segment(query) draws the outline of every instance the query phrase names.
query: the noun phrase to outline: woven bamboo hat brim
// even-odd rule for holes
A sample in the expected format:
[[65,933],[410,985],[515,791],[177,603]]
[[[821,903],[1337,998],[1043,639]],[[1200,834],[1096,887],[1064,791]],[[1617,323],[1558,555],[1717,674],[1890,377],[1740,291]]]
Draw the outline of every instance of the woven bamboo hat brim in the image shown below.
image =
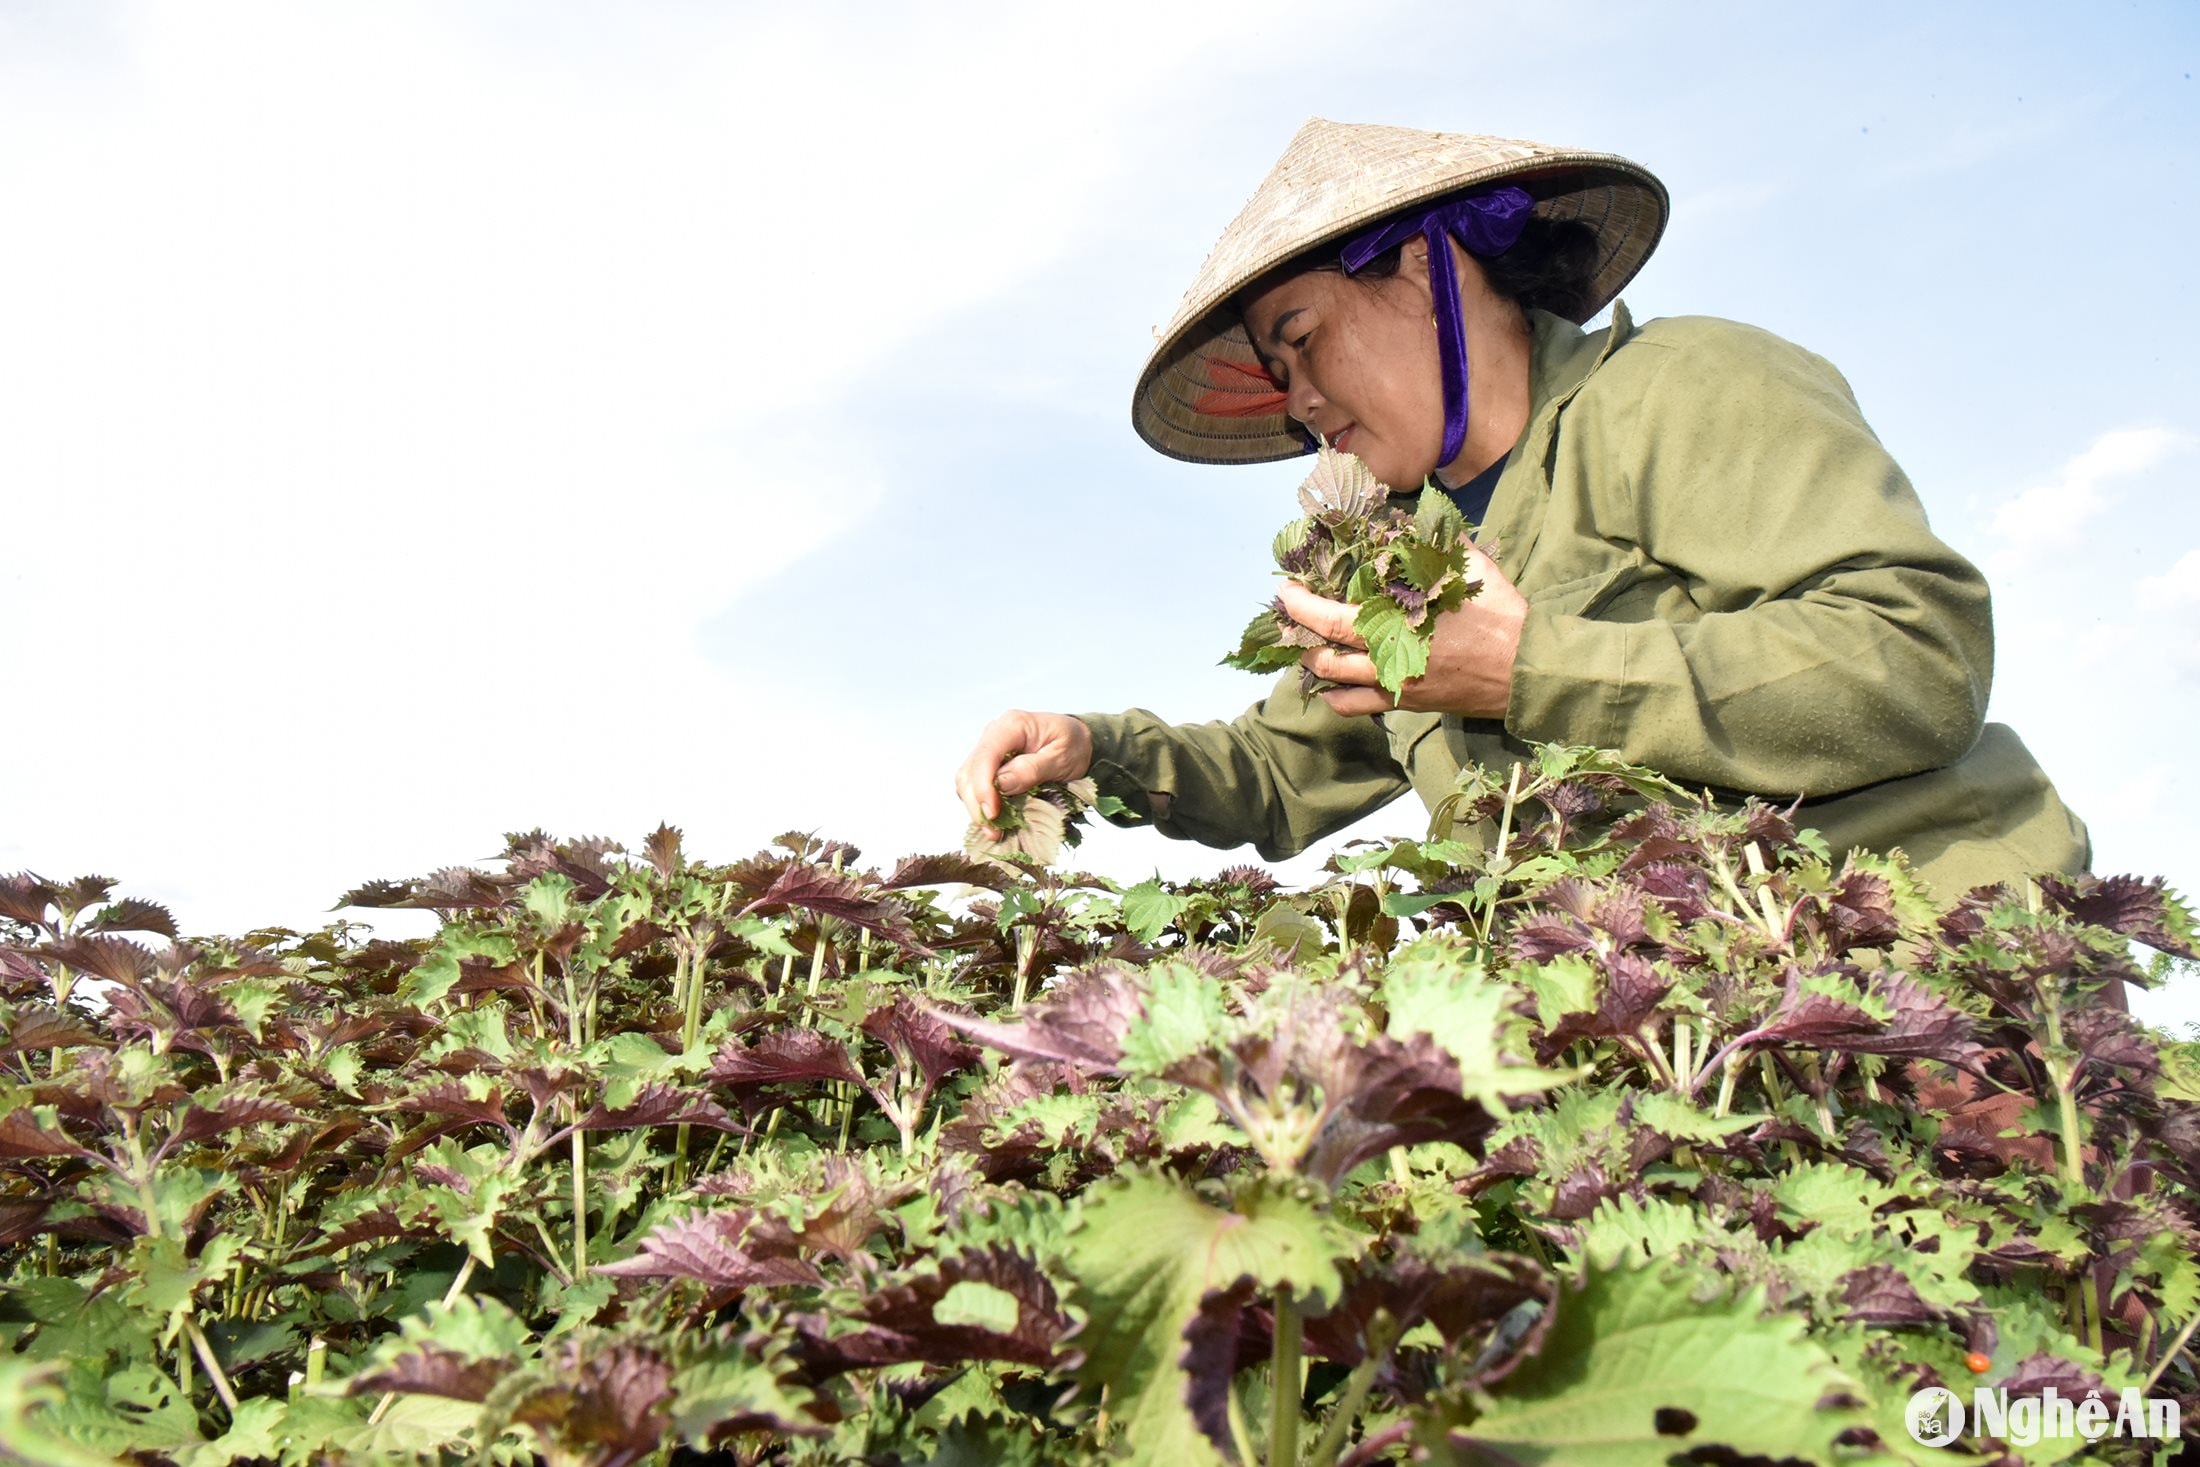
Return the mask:
[[1582,322],[1603,308],[1646,262],[1667,220],[1668,195],[1654,174],[1622,157],[1519,140],[1310,120],[1211,252],[1140,375],[1133,403],[1133,423],[1144,441],[1168,456],[1196,463],[1263,463],[1308,452],[1305,438],[1280,409],[1249,412],[1274,395],[1231,300],[1237,292],[1287,261],[1418,204],[1502,182],[1522,188],[1536,198],[1535,215],[1552,220],[1579,220],[1595,231],[1600,247]]

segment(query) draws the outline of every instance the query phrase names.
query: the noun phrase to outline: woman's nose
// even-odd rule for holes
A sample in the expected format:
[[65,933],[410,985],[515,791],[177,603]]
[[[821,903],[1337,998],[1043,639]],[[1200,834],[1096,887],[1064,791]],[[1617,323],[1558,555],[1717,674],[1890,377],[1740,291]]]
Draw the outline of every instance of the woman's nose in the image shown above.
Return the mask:
[[1314,415],[1322,405],[1322,400],[1309,383],[1304,375],[1300,374],[1292,382],[1287,392],[1285,406],[1287,415],[1304,425],[1311,425]]

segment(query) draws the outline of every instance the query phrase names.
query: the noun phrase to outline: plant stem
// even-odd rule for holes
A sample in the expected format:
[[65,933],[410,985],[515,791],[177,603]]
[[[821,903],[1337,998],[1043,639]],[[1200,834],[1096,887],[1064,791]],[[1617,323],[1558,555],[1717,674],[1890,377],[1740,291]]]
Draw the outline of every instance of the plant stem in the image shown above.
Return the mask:
[[1027,998],[1030,972],[1035,960],[1038,946],[1036,930],[1026,925],[1017,931],[1017,963],[1012,1007],[1019,1009],[1023,1007]]
[[1268,1467],[1298,1467],[1298,1437],[1303,1389],[1301,1382],[1302,1320],[1288,1284],[1278,1290],[1274,1308],[1271,1395],[1271,1427],[1268,1446]]
[[[2076,1078],[2074,1067],[2068,1074],[2060,1057],[2049,1057],[2046,1063],[2048,1077],[2056,1092],[2058,1116],[2060,1170],[2066,1186],[2082,1191],[2084,1187],[2082,1135],[2074,1093]],[[2059,1017],[2059,1005],[2051,1000],[2045,1007],[2048,1031],[2048,1046],[2051,1052],[2058,1052],[2063,1048]]]
[[[693,1051],[698,1036],[702,1003],[703,975],[702,953],[696,952],[691,959],[684,947],[678,959],[684,976],[681,994],[684,1010],[682,1049],[683,1054]],[[683,1182],[687,1175],[687,1160],[690,1141],[690,1125],[683,1123],[676,1129],[675,1172]]]
[[1227,1391],[1227,1410],[1228,1422],[1238,1460],[1249,1467],[1261,1461],[1254,1445],[1238,1391],[1233,1388]]
[[190,1313],[185,1313],[183,1327],[218,1396],[233,1418],[238,1410],[239,1402],[203,1331]]
[[[720,1157],[725,1147],[732,1139],[732,1133],[721,1130],[717,1142],[703,1168],[705,1174],[715,1171]],[[745,1134],[743,1138],[744,1144],[747,1139]]]
[[[477,1260],[470,1250],[442,1300],[442,1307],[447,1311],[463,1293],[474,1272]],[[396,1392],[390,1390],[382,1395],[367,1419],[369,1425],[379,1424],[394,1401]]]
[[1806,1074],[1812,1083],[1811,1094],[1817,1119],[1821,1130],[1829,1143],[1837,1138],[1829,1103],[1830,1086],[1826,1080],[1817,1054],[1805,1055]]
[[1378,1313],[1370,1329],[1365,1358],[1350,1372],[1341,1397],[1313,1450],[1309,1460],[1318,1467],[1334,1467],[1345,1446],[1345,1440],[1366,1401],[1374,1380],[1396,1339],[1397,1330],[1386,1314]]
[[2188,1322],[2155,1363],[2142,1387],[2142,1394],[2150,1393],[2172,1363],[2192,1337],[2196,1328],[2200,1326],[2200,1313],[2196,1313]]
[[2087,1342],[2096,1353],[2104,1353],[2103,1324],[2099,1289],[2094,1265],[2089,1264],[2079,1275],[2078,1284],[2082,1291],[2081,1304]]
[[1715,1118],[1723,1118],[1727,1115],[1733,1098],[1737,1077],[1746,1060],[1745,1052],[1736,1050],[1721,1066],[1723,1072],[1714,1113]]
[[570,1135],[574,1240],[574,1273],[576,1281],[585,1275],[587,1268],[586,1166],[585,1153],[585,1133],[577,1129]]
[[[1784,1107],[1785,1091],[1781,1085],[1770,1053],[1759,1053],[1759,1058],[1762,1076],[1775,1114]],[[1799,1169],[1802,1163],[1799,1151],[1792,1139],[1779,1142],[1782,1152],[1792,1169]]]
[[1492,869],[1501,869],[1506,859],[1510,841],[1513,818],[1518,798],[1521,778],[1521,763],[1515,762],[1511,770],[1507,795],[1502,809],[1500,828],[1492,859]]

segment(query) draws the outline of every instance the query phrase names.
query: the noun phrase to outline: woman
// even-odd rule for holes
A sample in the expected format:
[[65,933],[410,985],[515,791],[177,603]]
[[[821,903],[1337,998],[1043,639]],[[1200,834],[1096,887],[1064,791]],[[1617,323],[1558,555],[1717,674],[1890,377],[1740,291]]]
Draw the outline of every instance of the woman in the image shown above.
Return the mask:
[[[1533,741],[1603,746],[1689,785],[1793,801],[1834,850],[1900,848],[1943,901],[1983,883],[2086,869],[2087,835],[2012,731],[1982,722],[1993,664],[1988,592],[1977,570],[1932,534],[1913,489],[1867,427],[1842,377],[1821,359],[1754,328],[1700,317],[1633,323],[1621,304],[1603,331],[1580,329],[1643,264],[1663,227],[1667,195],[1652,174],[1625,159],[1517,141],[1311,121],[1215,248],[1143,373],[1133,403],[1137,431],[1164,454],[1199,462],[1264,462],[1305,452],[1324,438],[1397,488],[1436,479],[1479,524],[1481,593],[1436,623],[1428,671],[1394,705],[1364,654],[1317,648],[1305,662],[1339,687],[1307,700],[1294,671],[1235,722],[1173,727],[1144,711],[1076,716],[1012,711],[988,725],[955,781],[973,820],[997,814],[1000,795],[1086,774],[1168,835],[1286,858],[1408,790],[1433,806],[1469,763],[1505,768]],[[1287,582],[1281,598],[1295,620],[1351,647],[1353,610]]]

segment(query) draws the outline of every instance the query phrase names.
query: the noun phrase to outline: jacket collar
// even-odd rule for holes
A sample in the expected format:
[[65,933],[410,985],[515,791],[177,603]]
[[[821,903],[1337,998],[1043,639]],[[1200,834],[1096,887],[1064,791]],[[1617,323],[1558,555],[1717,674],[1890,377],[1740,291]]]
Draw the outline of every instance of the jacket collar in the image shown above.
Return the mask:
[[1592,333],[1561,317],[1539,310],[1531,310],[1530,408],[1528,422],[1498,482],[1477,539],[1487,547],[1495,541],[1495,559],[1508,576],[1517,580],[1539,533],[1548,496],[1559,421],[1565,406],[1607,358],[1636,331],[1624,303],[1614,302],[1610,326]]

